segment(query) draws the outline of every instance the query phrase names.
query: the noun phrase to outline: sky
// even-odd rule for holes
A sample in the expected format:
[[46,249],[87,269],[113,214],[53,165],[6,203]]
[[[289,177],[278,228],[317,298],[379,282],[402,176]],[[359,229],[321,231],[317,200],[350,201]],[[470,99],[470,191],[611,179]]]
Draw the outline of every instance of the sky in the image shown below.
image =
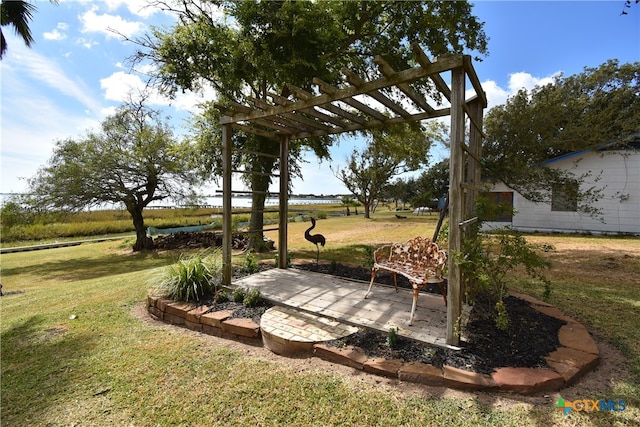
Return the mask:
[[[94,129],[125,100],[129,92],[144,85],[144,77],[131,73],[125,61],[135,48],[112,30],[133,38],[141,36],[152,27],[173,26],[174,17],[144,6],[147,0],[60,1],[58,5],[42,0],[35,3],[38,9],[30,26],[36,42],[28,49],[9,27],[2,27],[9,49],[0,63],[0,194],[25,192],[27,188],[26,179],[32,177],[50,158],[56,141],[85,136],[88,130]],[[640,5],[633,5],[623,16],[624,0],[604,1],[474,1],[473,13],[485,24],[489,54],[474,66],[489,100],[489,108],[503,103],[520,89],[548,83],[558,74],[570,75],[582,72],[585,67],[596,67],[610,59],[617,59],[622,63],[640,61]],[[363,142],[341,139],[340,144],[331,151],[333,161],[320,163],[311,156],[303,168],[303,179],[293,179],[293,194],[348,194],[347,189],[334,175],[329,166],[340,167],[353,147]],[[197,103],[213,95],[209,93],[180,93],[173,102],[156,95],[150,102],[153,108],[161,108],[170,118],[176,134],[185,134],[188,117],[198,112]],[[442,148],[436,148],[431,155],[435,162],[447,155]],[[207,194],[219,186],[213,184],[203,191]]]

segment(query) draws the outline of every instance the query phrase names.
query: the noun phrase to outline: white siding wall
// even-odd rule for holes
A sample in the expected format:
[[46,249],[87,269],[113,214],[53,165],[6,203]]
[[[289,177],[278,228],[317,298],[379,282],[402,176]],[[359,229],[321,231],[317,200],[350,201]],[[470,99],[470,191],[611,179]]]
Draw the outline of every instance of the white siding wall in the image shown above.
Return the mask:
[[[568,169],[577,176],[590,171],[593,176],[580,185],[583,190],[592,187],[604,188],[603,197],[595,205],[602,211],[602,220],[573,212],[563,212],[551,211],[550,204],[528,202],[519,193],[514,193],[514,207],[516,213],[510,225],[515,229],[526,231],[588,232],[599,233],[627,233],[640,234],[640,153],[630,151],[591,153],[557,161],[549,166]],[[509,191],[503,183],[495,186],[493,191]],[[492,226],[509,224],[493,224]]]

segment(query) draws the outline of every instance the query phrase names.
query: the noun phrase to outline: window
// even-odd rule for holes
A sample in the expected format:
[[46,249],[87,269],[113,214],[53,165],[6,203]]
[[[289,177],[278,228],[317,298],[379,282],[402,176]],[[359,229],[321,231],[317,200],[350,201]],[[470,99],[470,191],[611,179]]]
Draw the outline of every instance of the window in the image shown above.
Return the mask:
[[551,211],[570,212],[577,212],[577,204],[578,182],[573,180],[552,186]]
[[505,222],[512,222],[513,210],[513,192],[489,192],[484,194],[487,200],[486,218],[484,219],[488,221]]

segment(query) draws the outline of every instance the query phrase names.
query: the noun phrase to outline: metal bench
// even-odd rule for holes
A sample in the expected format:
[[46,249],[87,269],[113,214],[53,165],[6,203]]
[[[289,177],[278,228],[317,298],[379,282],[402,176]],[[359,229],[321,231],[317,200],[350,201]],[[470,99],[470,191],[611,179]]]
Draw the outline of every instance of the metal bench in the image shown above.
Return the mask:
[[378,248],[374,253],[374,264],[372,270],[371,281],[367,292],[364,298],[367,298],[370,293],[378,270],[386,270],[392,272],[396,291],[398,291],[396,274],[400,274],[408,279],[412,286],[413,292],[413,299],[409,324],[412,324],[420,290],[429,284],[439,284],[446,307],[447,303],[446,288],[446,280],[442,275],[447,263],[447,253],[439,248],[430,238],[418,237],[403,243],[395,243]]

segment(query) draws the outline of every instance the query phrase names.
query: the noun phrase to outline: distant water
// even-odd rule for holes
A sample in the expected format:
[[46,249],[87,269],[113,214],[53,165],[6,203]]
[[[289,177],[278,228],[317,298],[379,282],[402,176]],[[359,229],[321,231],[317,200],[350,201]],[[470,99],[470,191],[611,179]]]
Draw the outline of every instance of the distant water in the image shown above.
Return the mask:
[[[332,204],[341,203],[341,199],[335,198],[324,198],[317,197],[313,198],[289,198],[289,205],[323,204]],[[247,208],[251,207],[252,202],[250,197],[232,197],[232,208]],[[212,207],[217,207],[221,208],[223,205],[223,200],[222,196],[215,196],[213,197],[208,197],[204,198],[203,203],[204,205]],[[279,206],[279,199],[276,197],[271,197],[266,199],[265,206]],[[170,206],[170,202],[166,204],[154,204],[153,207]]]

